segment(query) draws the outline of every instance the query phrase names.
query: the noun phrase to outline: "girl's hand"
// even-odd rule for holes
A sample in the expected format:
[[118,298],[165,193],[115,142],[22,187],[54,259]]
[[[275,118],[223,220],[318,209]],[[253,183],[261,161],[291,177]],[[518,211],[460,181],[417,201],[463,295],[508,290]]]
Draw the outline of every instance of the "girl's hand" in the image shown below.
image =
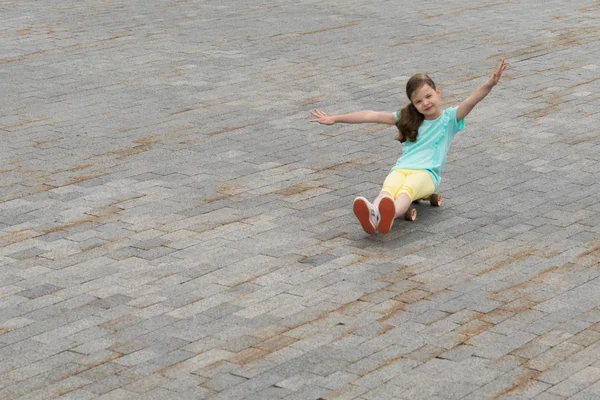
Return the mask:
[[501,60],[499,65],[496,70],[493,74],[489,79],[487,83],[488,85],[492,87],[496,85],[499,81],[502,75],[502,74],[506,68],[506,65],[504,61],[505,60]]
[[335,123],[335,119],[331,116],[328,115],[324,112],[317,109],[316,109],[311,112],[311,114],[315,117],[317,118],[310,120],[310,122],[317,122],[324,125],[332,125]]
[[485,84],[476,90],[466,99],[458,106],[456,113],[456,117],[457,121],[464,119],[472,110],[475,106],[489,94],[492,89],[499,81],[506,67],[504,60],[501,60],[499,65],[493,74],[488,80]]

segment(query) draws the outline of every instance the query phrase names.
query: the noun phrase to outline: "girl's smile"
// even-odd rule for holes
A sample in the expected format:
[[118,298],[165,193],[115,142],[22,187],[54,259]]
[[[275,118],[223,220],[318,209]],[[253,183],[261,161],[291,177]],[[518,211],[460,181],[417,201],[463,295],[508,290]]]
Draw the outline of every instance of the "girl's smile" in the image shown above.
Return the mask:
[[425,119],[435,119],[441,115],[441,111],[439,107],[440,97],[440,93],[439,89],[434,89],[428,85],[425,84],[413,92],[411,96],[411,100],[417,111],[424,115]]

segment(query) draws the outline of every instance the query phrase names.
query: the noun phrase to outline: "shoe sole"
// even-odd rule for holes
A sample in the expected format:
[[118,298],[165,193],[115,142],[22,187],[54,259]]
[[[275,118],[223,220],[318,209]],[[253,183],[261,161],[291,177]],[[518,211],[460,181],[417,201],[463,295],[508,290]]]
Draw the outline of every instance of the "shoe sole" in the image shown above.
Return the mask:
[[379,208],[380,218],[378,229],[379,233],[386,234],[390,231],[394,221],[396,212],[395,207],[394,201],[389,197],[384,197],[380,202],[378,208]]
[[375,234],[376,231],[370,220],[370,212],[368,207],[365,201],[361,199],[356,199],[353,204],[353,211],[355,215],[360,223],[364,231],[369,234]]

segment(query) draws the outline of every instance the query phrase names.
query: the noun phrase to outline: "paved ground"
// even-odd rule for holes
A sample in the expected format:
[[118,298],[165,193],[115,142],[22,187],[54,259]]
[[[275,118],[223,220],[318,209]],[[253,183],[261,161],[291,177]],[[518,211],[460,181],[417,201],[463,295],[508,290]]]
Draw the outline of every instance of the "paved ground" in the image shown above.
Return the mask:
[[[600,2],[590,0],[443,2],[374,1],[178,0],[0,1],[0,200],[0,399],[405,399],[600,399],[600,71]],[[370,109],[394,111],[405,103],[404,84],[412,73],[427,72],[441,85],[446,106],[455,104],[484,82],[502,56],[511,64],[498,88],[467,118],[466,128],[454,142],[440,189],[446,199],[441,209],[420,204],[416,223],[399,221],[388,236],[365,236],[350,211],[355,195],[374,197],[400,150],[393,128],[351,125],[321,126],[307,122],[314,106],[333,113]]]

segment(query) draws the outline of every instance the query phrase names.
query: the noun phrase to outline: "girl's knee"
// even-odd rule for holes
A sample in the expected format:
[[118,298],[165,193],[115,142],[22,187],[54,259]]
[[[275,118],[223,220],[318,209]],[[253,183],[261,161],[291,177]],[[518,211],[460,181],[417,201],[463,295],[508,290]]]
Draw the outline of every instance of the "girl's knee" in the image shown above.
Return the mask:
[[391,198],[395,199],[395,197],[392,193],[388,192],[390,191],[382,190],[377,197],[379,199],[383,198],[384,197],[393,197]]
[[399,192],[397,197],[404,196],[408,197],[409,200],[410,198],[411,203],[414,199],[414,192],[412,188],[407,186],[404,186]]

